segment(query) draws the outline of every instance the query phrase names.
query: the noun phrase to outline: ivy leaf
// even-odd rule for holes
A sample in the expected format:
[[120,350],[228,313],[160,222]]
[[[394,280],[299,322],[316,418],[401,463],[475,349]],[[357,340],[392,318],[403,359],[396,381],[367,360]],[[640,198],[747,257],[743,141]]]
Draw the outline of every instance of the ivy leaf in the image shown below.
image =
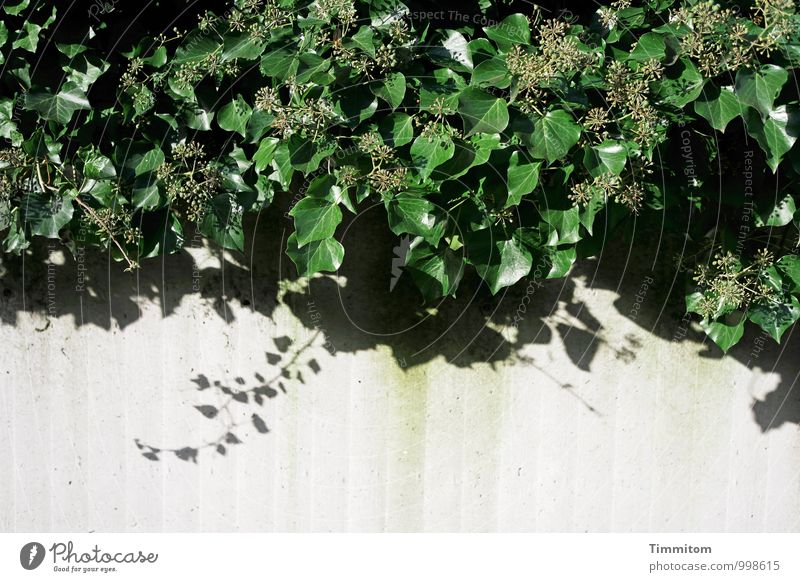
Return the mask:
[[776,65],[768,64],[760,67],[757,71],[742,69],[737,72],[735,82],[735,88],[736,96],[743,104],[752,106],[760,112],[763,118],[767,117],[773,109],[774,102],[788,78],[788,71]]
[[43,119],[54,121],[62,125],[68,124],[75,111],[91,109],[90,103],[81,89],[73,85],[65,84],[61,91],[55,94],[31,91],[25,95],[24,109],[36,111]]
[[185,39],[185,41],[176,49],[174,57],[172,61],[173,65],[179,65],[191,62],[203,61],[221,49],[223,46],[210,35],[199,32]]
[[60,229],[70,222],[74,211],[71,198],[68,194],[61,197],[47,193],[29,192],[20,203],[20,213],[23,219],[29,226],[32,235],[37,235],[49,238],[58,238]]
[[132,203],[135,208],[141,208],[147,210],[153,209],[162,206],[166,203],[166,197],[161,194],[155,177],[151,174],[138,177],[134,182],[131,197]]
[[220,109],[217,115],[217,123],[223,130],[235,132],[240,134],[245,138],[247,123],[253,110],[240,94],[235,99],[228,103]]
[[540,209],[540,214],[545,222],[550,228],[548,239],[547,246],[555,246],[560,244],[575,243],[580,240],[580,226],[579,209],[576,207],[572,207],[566,210],[552,209]]
[[13,16],[19,14],[25,10],[30,5],[30,0],[19,0],[15,3],[13,3],[13,0],[6,1],[2,5],[3,10],[8,14]]
[[260,63],[260,70],[265,76],[272,77],[280,81],[285,80],[297,71],[299,61],[295,57],[294,53],[284,48],[279,48],[269,52],[262,57]]
[[444,40],[440,46],[435,46],[429,50],[429,54],[434,60],[455,70],[470,71],[473,67],[473,63],[471,53],[468,42],[462,34],[456,31],[448,31],[448,37]]
[[550,255],[551,267],[546,277],[548,279],[552,279],[565,277],[574,263],[577,257],[576,248],[574,246],[561,250],[553,250]]
[[385,202],[390,228],[395,235],[410,234],[420,236],[428,243],[434,247],[438,246],[440,240],[444,233],[446,221],[442,219],[441,214],[433,203],[424,198],[405,193],[402,193]]
[[142,234],[144,241],[141,258],[148,258],[177,252],[183,248],[184,240],[183,228],[180,219],[173,213],[166,210],[159,214],[159,219],[151,221],[142,222],[143,230]]
[[116,169],[110,159],[95,151],[88,154],[84,161],[83,173],[86,178],[97,180],[110,179],[116,177]]
[[301,248],[311,242],[327,239],[332,237],[343,216],[341,210],[337,204],[323,198],[314,198],[306,197],[297,202],[289,213],[294,218],[297,246]]
[[430,302],[447,295],[454,295],[462,278],[464,271],[464,261],[462,256],[449,248],[439,250],[417,239],[412,244],[405,258],[404,270],[407,271],[427,302]]
[[736,96],[732,87],[728,86],[722,87],[718,87],[711,83],[707,83],[702,93],[694,103],[695,112],[705,118],[713,128],[724,133],[727,124],[737,116],[742,114],[744,109]]
[[476,66],[473,71],[470,83],[475,86],[480,87],[487,87],[506,88],[510,86],[511,80],[507,66],[504,60],[498,57],[491,57]]
[[488,38],[495,42],[497,46],[501,51],[505,52],[515,45],[526,45],[530,44],[530,31],[528,19],[522,14],[516,13],[507,17],[497,24],[484,28],[484,32]]
[[535,123],[532,138],[532,153],[534,157],[545,159],[550,163],[565,156],[578,141],[581,133],[581,127],[575,122],[570,114],[563,110],[559,109],[547,113]]
[[490,228],[470,234],[467,239],[467,246],[468,259],[481,277],[488,285],[494,295],[501,289],[513,285],[529,273],[533,263],[531,254],[526,245],[514,238],[507,240],[492,239],[493,232]]
[[404,75],[398,71],[387,75],[385,79],[380,83],[371,85],[373,94],[387,102],[393,110],[400,106],[406,91],[406,80]]
[[800,134],[800,110],[795,106],[783,106],[770,110],[765,121],[752,109],[748,109],[745,117],[748,134],[755,138],[767,156],[767,165],[775,172],[783,157],[792,147]]
[[455,145],[451,138],[444,136],[419,136],[414,141],[410,149],[412,160],[414,164],[418,169],[420,176],[423,180],[428,178],[433,170],[438,166],[453,157],[455,150]]
[[265,48],[265,44],[253,37],[250,33],[243,32],[241,33],[229,33],[225,35],[223,41],[222,62],[231,61],[236,59],[253,60],[261,56]]
[[653,59],[660,61],[664,59],[666,55],[666,44],[662,35],[655,32],[648,32],[641,36],[636,42],[636,46],[629,56],[632,61],[644,62]]
[[459,96],[459,104],[458,111],[464,123],[465,137],[478,133],[487,133],[491,134],[500,133],[507,127],[509,120],[509,114],[505,100],[494,96],[484,91],[474,87],[467,87]]
[[585,149],[583,161],[584,166],[592,177],[596,177],[603,174],[608,174],[619,175],[625,167],[627,156],[627,151],[623,144],[617,141],[611,140],[606,140],[600,144]]
[[335,150],[335,144],[329,144],[322,149],[319,149],[318,145],[310,139],[304,137],[296,133],[291,135],[288,141],[289,160],[293,168],[301,171],[306,175],[317,170],[321,162]]
[[342,119],[344,124],[351,128],[355,128],[373,115],[377,111],[378,105],[377,99],[368,91],[361,87],[353,86],[342,90],[337,95],[338,99],[334,103],[334,110]]
[[224,248],[244,251],[244,234],[241,221],[242,217],[241,209],[235,199],[226,192],[213,197],[199,225],[199,231],[219,244]]
[[385,144],[389,145],[396,148],[401,147],[411,142],[414,134],[413,129],[413,118],[405,113],[394,113],[382,119],[378,127],[380,133]]
[[362,25],[356,33],[346,39],[346,45],[349,49],[354,47],[360,49],[373,58],[375,57],[375,48],[373,39],[374,35],[373,30],[370,26]]
[[297,233],[292,233],[288,239],[286,252],[296,266],[301,276],[310,276],[319,272],[334,272],[340,268],[344,257],[344,247],[332,237],[313,241],[301,247],[297,243]]
[[330,69],[331,59],[325,59],[314,53],[304,53],[298,57],[299,62],[296,80],[299,83],[313,83],[317,85],[326,85],[333,81],[333,75],[327,71]]
[[279,143],[279,139],[275,137],[269,137],[261,140],[258,149],[253,156],[253,161],[257,170],[262,171],[272,162],[276,150]]
[[800,290],[800,256],[796,255],[785,255],[778,260],[777,264],[781,272],[790,279],[793,285],[789,292],[795,293]]
[[508,208],[519,204],[523,196],[532,192],[538,184],[539,172],[541,166],[541,162],[531,162],[527,160],[527,155],[522,152],[514,151],[509,158],[507,173],[508,189],[508,198],[505,204],[504,208]]
[[779,343],[782,335],[786,330],[800,318],[800,305],[796,297],[791,297],[791,303],[775,304],[758,304],[750,308],[748,315],[749,320],[758,325],[774,339]]
[[664,77],[654,85],[657,87],[656,94],[660,104],[681,108],[693,101],[702,93],[704,78],[692,61],[687,58],[682,58],[673,65],[665,69]]
[[700,325],[708,336],[713,341],[725,352],[726,352],[741,339],[743,335],[746,318],[741,317],[737,324],[731,324],[715,321],[710,322],[706,321],[702,321]]
[[156,147],[143,154],[139,159],[139,160],[135,167],[135,175],[136,177],[153,172],[165,162],[165,156],[161,149]]
[[787,193],[783,198],[777,200],[773,206],[762,211],[760,210],[755,216],[755,222],[757,227],[769,226],[770,227],[777,227],[784,226],[792,222],[793,217],[797,209],[793,196]]

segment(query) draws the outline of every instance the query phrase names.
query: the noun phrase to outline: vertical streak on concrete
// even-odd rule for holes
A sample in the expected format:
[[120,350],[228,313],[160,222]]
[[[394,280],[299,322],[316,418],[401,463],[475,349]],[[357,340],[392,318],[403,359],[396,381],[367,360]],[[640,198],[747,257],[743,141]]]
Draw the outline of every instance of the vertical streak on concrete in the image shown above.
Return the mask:
[[387,531],[422,531],[424,524],[423,513],[424,484],[428,391],[431,380],[425,369],[414,368],[401,371],[393,360],[384,365],[388,380],[389,400],[392,411],[390,424],[394,430],[388,436],[386,481],[387,493],[386,507]]

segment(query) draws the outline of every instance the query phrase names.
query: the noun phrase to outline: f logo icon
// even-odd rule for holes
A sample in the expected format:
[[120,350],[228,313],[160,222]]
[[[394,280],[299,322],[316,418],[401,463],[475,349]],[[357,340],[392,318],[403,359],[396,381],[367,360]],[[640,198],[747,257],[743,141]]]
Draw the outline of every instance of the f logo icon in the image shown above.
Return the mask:
[[23,546],[20,552],[20,562],[23,568],[27,570],[33,570],[40,566],[45,557],[45,549],[43,545],[37,542],[30,542]]

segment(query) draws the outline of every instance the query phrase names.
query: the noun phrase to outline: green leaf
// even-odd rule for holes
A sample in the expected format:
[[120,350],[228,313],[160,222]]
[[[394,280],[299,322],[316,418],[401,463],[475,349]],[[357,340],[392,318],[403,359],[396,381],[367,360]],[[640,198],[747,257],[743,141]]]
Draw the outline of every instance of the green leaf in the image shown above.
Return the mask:
[[793,217],[797,209],[793,196],[787,193],[783,198],[776,201],[774,205],[763,210],[760,207],[758,212],[755,217],[755,222],[757,227],[769,226],[770,227],[777,227],[784,226],[792,222]]
[[777,260],[777,265],[782,273],[791,280],[793,286],[789,290],[790,292],[795,293],[800,291],[800,256],[796,255],[786,255]]
[[562,278],[562,277],[566,276],[577,257],[576,249],[574,246],[561,250],[553,250],[550,255],[551,267],[546,277],[548,279]]
[[585,167],[592,177],[596,177],[603,174],[608,174],[619,175],[625,167],[627,156],[627,151],[623,144],[617,141],[607,140],[600,144],[585,149],[583,161]]
[[22,30],[18,31],[16,40],[12,44],[12,49],[20,48],[29,52],[35,53],[37,49],[42,28],[41,26],[27,20],[23,25]]
[[716,321],[712,322],[702,321],[701,326],[710,339],[712,339],[725,353],[742,338],[744,330],[745,318],[741,317],[738,323],[730,325],[726,323]]
[[484,28],[483,30],[487,37],[493,41],[501,51],[508,51],[513,45],[529,45],[531,39],[528,19],[522,14],[517,13],[507,17],[498,24]]
[[635,49],[630,53],[629,58],[634,61],[643,62],[653,59],[660,61],[664,59],[666,55],[666,45],[662,35],[654,32],[647,32],[637,40]]
[[488,229],[471,234],[467,239],[467,246],[468,259],[481,277],[488,285],[494,295],[501,289],[513,285],[528,274],[532,266],[532,257],[527,247],[515,238],[508,240],[493,240],[491,235],[496,234]]
[[375,57],[375,48],[373,40],[374,35],[373,30],[370,26],[362,25],[357,32],[343,41],[346,46],[350,48],[357,47],[373,58]]
[[222,56],[222,62],[231,61],[235,59],[253,60],[261,56],[265,48],[265,44],[255,38],[248,32],[240,33],[229,33],[224,36]]
[[153,172],[165,162],[165,156],[161,149],[156,147],[143,154],[139,159],[139,160],[135,167],[135,176],[138,177]]
[[275,78],[280,81],[284,81],[297,71],[299,61],[295,58],[295,54],[284,48],[280,48],[269,52],[262,57],[260,64],[260,71],[266,76]]
[[261,140],[259,147],[253,156],[253,161],[258,171],[262,171],[272,162],[276,150],[279,143],[279,139],[275,137],[268,137]]
[[317,170],[321,162],[335,150],[335,144],[331,143],[326,145],[323,149],[319,149],[320,145],[307,138],[295,133],[288,139],[289,158],[293,168],[301,171],[306,175]]
[[338,205],[322,198],[314,198],[306,197],[297,202],[289,213],[294,219],[297,236],[296,238],[298,246],[302,247],[311,242],[331,238],[343,218],[342,213]]
[[435,168],[453,157],[455,150],[455,145],[450,137],[442,136],[420,136],[416,138],[411,146],[410,151],[413,163],[417,167],[422,179],[427,179]]
[[159,188],[156,180],[152,174],[148,174],[137,178],[132,189],[132,203],[134,207],[149,210],[163,206],[166,202],[166,196],[163,196]]
[[155,215],[159,217],[157,220],[143,222],[143,226],[149,226],[149,228],[144,228],[142,233],[144,241],[141,258],[148,258],[161,255],[172,254],[182,249],[184,245],[184,237],[183,228],[180,220],[174,213],[167,211]]
[[491,57],[477,65],[473,70],[470,83],[475,86],[483,88],[484,87],[506,88],[510,86],[511,80],[507,66],[504,60],[498,57]]
[[382,119],[379,125],[379,131],[385,144],[389,145],[396,148],[401,147],[411,142],[414,134],[413,129],[413,118],[405,113],[394,113]]
[[448,248],[439,250],[417,239],[412,243],[405,259],[404,271],[408,272],[415,284],[422,294],[425,301],[430,302],[447,295],[454,295],[464,273],[464,261],[462,255]]
[[43,119],[54,121],[62,125],[68,124],[75,111],[92,109],[84,91],[77,87],[67,84],[62,90],[55,94],[31,91],[25,95],[24,109],[36,111]]
[[664,77],[653,85],[657,86],[656,95],[660,104],[680,108],[695,100],[702,92],[704,81],[703,77],[693,62],[687,58],[682,58],[673,65],[665,69]]
[[378,97],[386,101],[393,110],[400,106],[406,91],[406,80],[404,75],[398,72],[388,74],[382,82],[372,85],[372,92]]
[[244,251],[244,233],[242,227],[242,216],[241,209],[235,199],[227,193],[223,193],[212,198],[199,224],[199,231],[219,244],[224,248]]
[[541,162],[530,162],[525,153],[518,151],[514,151],[509,158],[507,171],[508,191],[508,197],[504,208],[508,208],[519,204],[523,196],[532,192],[538,184],[539,172],[541,166]]
[[337,93],[337,98],[334,103],[334,111],[343,119],[343,123],[353,129],[377,112],[378,102],[371,92],[360,86],[351,86],[342,90]]
[[707,83],[703,91],[694,104],[695,112],[705,118],[713,128],[719,131],[724,132],[729,122],[742,113],[744,109],[734,93],[733,87],[727,86],[719,88],[711,83]]
[[172,65],[179,65],[192,62],[196,62],[205,60],[211,55],[222,49],[222,45],[210,35],[197,32],[199,33],[191,35],[176,49],[175,55],[172,61]]
[[314,53],[305,53],[300,55],[297,75],[295,80],[299,83],[306,83],[311,82],[320,85],[328,84],[333,81],[333,77],[328,71],[331,65],[331,59],[325,59]]
[[249,117],[253,110],[240,94],[235,99],[228,103],[219,110],[217,117],[217,124],[224,130],[238,133],[245,137],[247,124]]
[[736,96],[743,104],[752,106],[760,112],[764,119],[773,109],[774,102],[788,78],[788,74],[786,70],[776,65],[768,64],[761,66],[757,71],[741,69],[737,72],[735,82],[735,90]]
[[72,218],[74,210],[71,197],[67,195],[61,196],[37,192],[30,192],[20,201],[20,214],[22,218],[29,226],[32,235],[37,235],[49,238],[59,238],[59,230],[69,223]]
[[88,154],[84,161],[83,173],[86,178],[97,180],[108,179],[116,177],[116,169],[110,159],[95,151]]
[[444,40],[440,46],[435,46],[429,49],[430,56],[436,61],[456,70],[468,71],[473,69],[473,65],[471,53],[468,42],[462,34],[456,31],[447,31],[448,37]]
[[578,141],[581,133],[581,128],[569,113],[560,109],[545,113],[544,117],[537,120],[534,127],[532,138],[532,146],[531,150],[534,157],[545,159],[551,163],[565,156]]
[[547,246],[555,246],[560,244],[577,243],[580,239],[580,226],[579,209],[576,207],[572,207],[566,210],[550,209],[540,209],[540,214],[542,218],[550,227],[548,238]]
[[444,233],[445,221],[435,205],[428,200],[424,198],[405,193],[401,193],[392,199],[386,201],[385,205],[387,211],[389,226],[395,235],[410,234],[419,236],[434,247],[438,246],[440,240]]
[[26,9],[27,9],[30,3],[30,0],[18,0],[15,4],[12,0],[6,1],[8,2],[3,2],[2,7],[4,11],[8,14],[13,16],[22,13]]
[[344,257],[344,247],[332,237],[310,242],[302,247],[298,246],[297,233],[292,233],[287,240],[287,254],[295,264],[301,276],[310,276],[319,272],[335,272],[340,268]]
[[791,297],[791,303],[776,304],[772,303],[766,304],[758,304],[750,308],[748,315],[749,320],[758,325],[774,339],[779,343],[782,335],[786,330],[800,318],[800,305],[795,297]]
[[465,137],[478,133],[487,133],[491,134],[500,133],[507,127],[509,120],[509,114],[505,100],[494,96],[484,91],[474,87],[469,87],[459,94],[459,104],[458,111],[464,123]]
[[792,147],[800,134],[800,109],[796,106],[788,106],[784,105],[771,110],[764,121],[753,109],[748,109],[745,116],[747,132],[751,136],[755,138],[766,155],[769,167],[775,172],[783,157]]

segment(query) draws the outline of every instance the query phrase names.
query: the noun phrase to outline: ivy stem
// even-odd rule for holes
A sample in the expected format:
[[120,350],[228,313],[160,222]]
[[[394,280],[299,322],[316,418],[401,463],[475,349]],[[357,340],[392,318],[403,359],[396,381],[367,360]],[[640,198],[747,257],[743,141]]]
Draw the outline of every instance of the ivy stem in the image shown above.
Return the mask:
[[137,267],[136,262],[132,261],[123,247],[114,236],[110,228],[88,204],[81,200],[77,195],[74,199],[92,218],[98,224],[106,231],[110,239],[115,245],[121,253],[128,264],[128,270],[132,271]]

